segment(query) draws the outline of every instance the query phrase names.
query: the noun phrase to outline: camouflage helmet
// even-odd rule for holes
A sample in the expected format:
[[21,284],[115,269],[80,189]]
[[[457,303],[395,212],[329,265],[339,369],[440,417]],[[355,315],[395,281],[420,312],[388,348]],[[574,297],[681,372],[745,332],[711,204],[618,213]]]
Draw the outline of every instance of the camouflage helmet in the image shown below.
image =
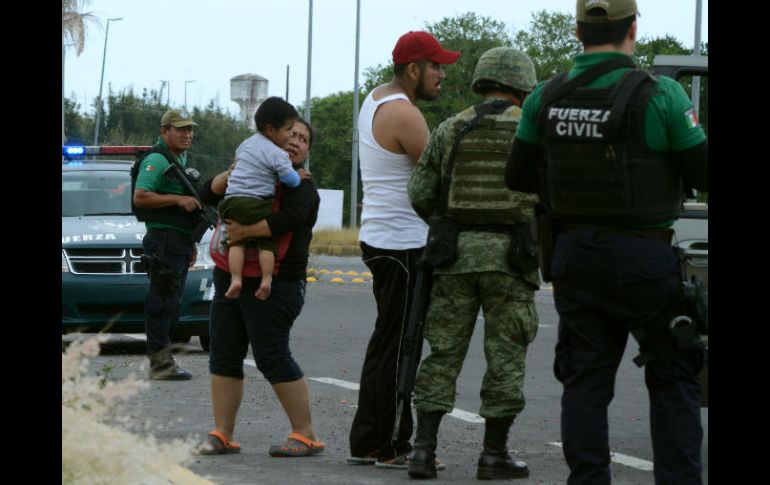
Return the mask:
[[481,81],[489,81],[501,84],[501,85],[528,93],[534,89],[537,83],[535,70],[532,60],[524,53],[509,47],[495,47],[482,54],[477,63],[471,87],[474,92],[479,92],[478,88]]

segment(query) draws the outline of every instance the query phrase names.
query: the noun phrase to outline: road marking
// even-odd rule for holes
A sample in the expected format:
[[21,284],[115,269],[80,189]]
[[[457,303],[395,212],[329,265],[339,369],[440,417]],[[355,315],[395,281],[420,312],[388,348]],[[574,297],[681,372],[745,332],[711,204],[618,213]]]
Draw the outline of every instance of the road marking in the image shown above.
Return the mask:
[[[653,471],[653,463],[648,461],[614,452],[610,452],[611,461],[620,464],[638,469],[644,471]],[[558,442],[550,442],[547,444],[562,448],[562,443]]]
[[[653,471],[653,463],[645,460],[640,459],[619,453],[611,452],[611,461],[623,465],[635,468],[644,471]],[[486,422],[484,418],[477,414],[456,408],[455,408],[447,415],[466,422],[477,424]],[[337,386],[352,390],[359,390],[359,384],[339,379],[327,377],[310,377],[309,380]],[[252,359],[244,359],[244,363],[254,366],[257,366]],[[550,442],[547,444],[562,448],[561,442]]]
[[448,415],[467,422],[474,423],[484,423],[485,419],[477,414],[459,409],[455,407]]
[[132,338],[138,340],[147,341],[146,334],[133,333],[135,334],[122,334],[126,337]]
[[311,380],[323,383],[334,385],[348,389],[353,390],[359,390],[359,384],[338,379],[327,377],[319,377],[317,378],[308,378]]
[[[334,378],[326,377],[317,377],[315,378],[308,378],[311,380],[341,387],[352,390],[359,390],[359,384]],[[470,423],[484,423],[484,418],[474,413],[455,408],[448,415]]]

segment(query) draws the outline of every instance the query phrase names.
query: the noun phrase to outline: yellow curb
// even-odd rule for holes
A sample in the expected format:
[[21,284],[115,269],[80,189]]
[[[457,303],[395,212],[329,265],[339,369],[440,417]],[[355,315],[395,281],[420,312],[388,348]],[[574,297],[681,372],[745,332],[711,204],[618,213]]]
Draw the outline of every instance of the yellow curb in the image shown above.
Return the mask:
[[372,273],[371,273],[367,271],[368,272],[362,272],[361,275],[362,276],[368,277],[372,277],[373,276]]
[[307,271],[308,274],[312,274],[316,273],[316,269],[314,268],[308,268]]
[[341,283],[345,281],[341,278],[337,277],[333,278],[330,281],[334,283]]
[[343,271],[339,270],[336,270],[332,271],[332,274],[336,274],[340,275],[345,274]]
[[356,276],[359,274],[355,271],[351,271],[353,270],[349,271],[345,274],[352,276]]
[[310,276],[309,275],[306,279],[307,282],[315,282],[318,280],[314,277]]
[[364,279],[360,278],[355,278],[351,281],[354,283],[364,283],[365,281]]
[[330,272],[330,271],[326,269],[322,269],[318,271],[318,273],[323,274],[329,274]]

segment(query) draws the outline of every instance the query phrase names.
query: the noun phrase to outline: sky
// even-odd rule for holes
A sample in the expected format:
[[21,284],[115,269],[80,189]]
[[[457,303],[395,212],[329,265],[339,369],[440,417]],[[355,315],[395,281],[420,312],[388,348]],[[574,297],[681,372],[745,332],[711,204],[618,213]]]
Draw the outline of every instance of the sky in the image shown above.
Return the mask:
[[[110,23],[104,67],[103,96],[131,87],[138,96],[144,88],[159,90],[164,79],[169,87],[163,91],[164,100],[169,94],[172,106],[184,106],[186,92],[188,107],[205,107],[213,98],[225,111],[238,114],[239,106],[230,100],[230,78],[242,74],[256,74],[269,80],[268,95],[286,97],[288,64],[289,68],[288,101],[296,105],[303,104],[306,98],[309,0],[91,0],[84,10],[93,14],[98,22],[88,22],[85,49],[79,57],[73,47],[67,47],[64,62],[64,90],[66,98],[74,97],[84,111],[91,113],[92,100],[98,96],[108,18],[123,18]],[[470,11],[503,23],[512,37],[518,30],[528,30],[533,13],[541,10],[574,14],[575,0],[360,0],[359,83],[363,83],[365,69],[388,63],[397,38],[411,30],[425,30],[426,25]],[[310,97],[322,97],[342,91],[353,91],[355,72],[356,0],[313,0],[311,86]],[[638,37],[660,37],[671,34],[689,48],[694,45],[696,0],[639,0]],[[701,41],[708,42],[708,0],[702,0]]]

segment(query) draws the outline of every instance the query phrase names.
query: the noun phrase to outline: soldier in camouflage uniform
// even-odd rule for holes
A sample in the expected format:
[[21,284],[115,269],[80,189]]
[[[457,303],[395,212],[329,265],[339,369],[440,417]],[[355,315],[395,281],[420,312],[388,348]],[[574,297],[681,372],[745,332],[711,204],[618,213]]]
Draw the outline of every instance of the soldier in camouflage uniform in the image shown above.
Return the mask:
[[536,264],[523,271],[510,267],[508,254],[513,238],[510,228],[530,222],[538,195],[510,191],[504,185],[504,170],[525,97],[536,85],[535,66],[527,55],[505,46],[486,51],[478,60],[471,88],[485,97],[482,104],[470,107],[440,124],[433,133],[408,184],[408,195],[417,213],[426,220],[440,209],[442,187],[454,141],[464,123],[476,117],[478,108],[489,103],[498,103],[500,113],[482,116],[475,128],[464,135],[455,152],[446,210],[459,224],[457,260],[449,266],[435,269],[430,304],[425,323],[425,336],[432,352],[421,363],[414,390],[418,422],[413,454],[408,469],[412,478],[432,478],[436,476],[434,462],[438,427],[442,416],[454,408],[456,381],[464,361],[480,307],[484,316],[484,345],[487,367],[481,388],[481,414],[485,419],[484,447],[478,462],[477,478],[518,478],[530,475],[526,463],[513,460],[507,450],[508,431],[514,419],[524,407],[523,389],[526,351],[536,334],[538,323],[533,292],[540,287]]

